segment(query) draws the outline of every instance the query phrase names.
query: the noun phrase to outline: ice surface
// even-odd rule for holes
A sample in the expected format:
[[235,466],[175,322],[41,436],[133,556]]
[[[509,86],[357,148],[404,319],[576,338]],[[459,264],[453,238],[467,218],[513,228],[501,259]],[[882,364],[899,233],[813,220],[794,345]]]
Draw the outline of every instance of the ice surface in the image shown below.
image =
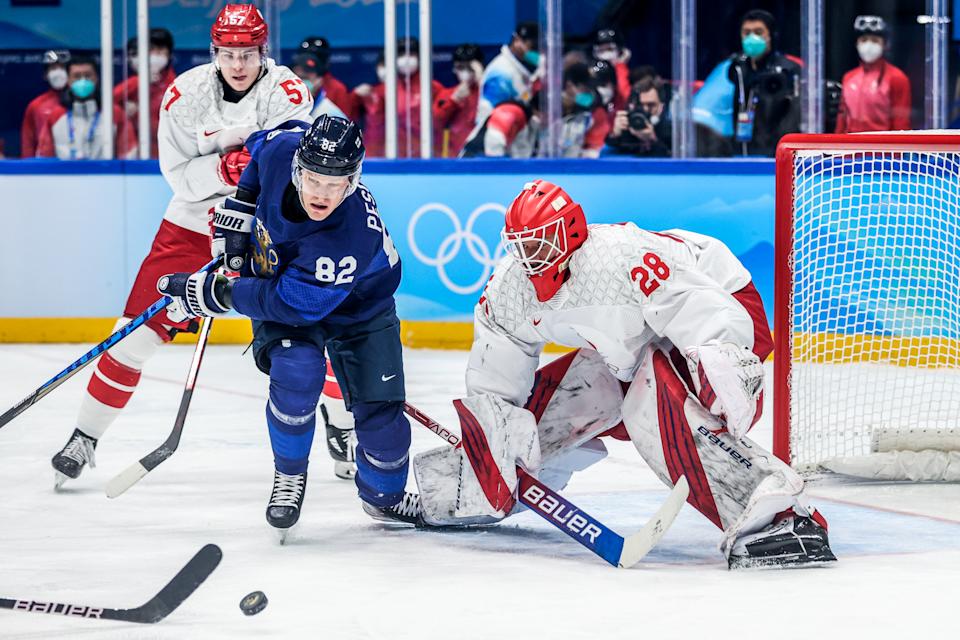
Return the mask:
[[[816,484],[810,490],[829,520],[832,543],[841,561],[829,569],[728,572],[716,547],[720,532],[688,506],[657,548],[633,570],[615,570],[532,514],[521,514],[502,525],[479,530],[441,533],[391,528],[374,522],[360,510],[353,484],[335,478],[321,437],[317,439],[301,523],[281,548],[263,519],[273,471],[263,414],[267,382],[237,346],[209,347],[179,452],[125,494],[108,501],[102,487],[114,475],[161,443],[172,426],[193,348],[166,347],[148,365],[139,391],[97,449],[97,466],[55,494],[49,459],[67,440],[88,374],[82,373],[0,431],[0,596],[132,608],[149,599],[204,542],[222,546],[225,560],[204,585],[165,621],[149,627],[0,610],[0,638],[494,638],[924,638],[957,637],[955,609],[960,586],[960,485]],[[611,457],[575,478],[564,494],[623,534],[637,530],[667,494],[629,443],[608,442]],[[462,393],[466,353],[416,350],[405,352],[409,400],[442,423],[457,427],[450,400]],[[5,410],[85,350],[81,345],[0,345],[0,410]],[[270,603],[261,614],[247,618],[238,609],[240,598],[254,590],[264,590]],[[443,444],[435,435],[413,423],[415,451]],[[770,408],[752,435],[766,447],[770,443]]]

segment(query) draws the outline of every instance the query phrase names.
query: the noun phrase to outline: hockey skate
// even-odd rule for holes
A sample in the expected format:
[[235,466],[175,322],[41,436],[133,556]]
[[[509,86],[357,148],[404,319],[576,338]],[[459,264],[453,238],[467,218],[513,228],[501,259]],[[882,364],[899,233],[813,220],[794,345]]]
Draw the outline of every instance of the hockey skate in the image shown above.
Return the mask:
[[325,425],[328,450],[331,457],[335,461],[334,470],[336,476],[342,479],[351,480],[355,477],[356,473],[355,455],[356,437],[353,429],[343,429],[331,424],[326,406],[320,405],[320,411]]
[[405,492],[400,502],[390,507],[378,507],[362,501],[362,507],[365,512],[374,519],[383,522],[398,524],[411,524],[417,527],[423,527],[427,526],[422,517],[422,509],[419,495]]
[[789,511],[788,514],[758,532],[742,536],[735,541],[728,559],[729,569],[817,564],[821,564],[838,560],[830,548],[826,529],[810,517],[798,516]]
[[76,428],[65,446],[52,458],[51,463],[55,471],[55,489],[59,489],[68,479],[77,479],[84,467],[88,462],[91,468],[95,468],[95,450],[97,443],[97,439],[91,437],[82,432],[79,428]]
[[290,530],[298,521],[306,487],[307,473],[288,475],[275,470],[272,494],[266,510],[266,518],[268,523],[277,530],[281,546],[285,543]]

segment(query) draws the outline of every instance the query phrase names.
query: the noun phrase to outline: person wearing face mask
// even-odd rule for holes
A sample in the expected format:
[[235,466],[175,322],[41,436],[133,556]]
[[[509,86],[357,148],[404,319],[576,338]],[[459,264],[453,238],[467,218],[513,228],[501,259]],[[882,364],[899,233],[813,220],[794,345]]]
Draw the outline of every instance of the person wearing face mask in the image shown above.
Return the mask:
[[310,53],[316,56],[316,60],[319,66],[315,70],[315,74],[312,79],[312,88],[316,102],[323,102],[324,98],[335,105],[342,113],[347,113],[351,107],[350,94],[345,85],[331,73],[329,69],[332,50],[329,42],[326,38],[319,36],[307,36],[300,45],[297,53]]
[[26,108],[21,128],[21,157],[28,158],[36,156],[38,139],[40,132],[46,124],[51,112],[58,108],[62,100],[63,93],[67,85],[67,76],[66,66],[70,58],[70,53],[65,50],[49,50],[43,54],[44,78],[49,85],[49,89],[32,100]]
[[457,157],[475,124],[477,106],[479,99],[479,80],[483,73],[484,56],[479,47],[473,44],[462,44],[455,49],[453,56],[453,68],[458,81],[456,85],[442,90],[438,93],[433,105],[434,129],[442,132],[443,138],[441,157]]
[[[172,63],[174,44],[172,34],[165,28],[151,28],[149,35],[149,61],[150,83],[149,88],[151,139],[151,158],[159,158],[157,138],[159,124],[161,101],[168,86],[173,83],[176,76]],[[138,69],[138,50],[136,38],[131,38],[127,45],[128,60],[132,75],[126,80],[116,85],[113,92],[115,104],[119,105],[129,119],[135,131],[138,126],[138,90],[139,78],[136,74]]]
[[740,33],[742,52],[732,56],[728,76],[734,86],[733,105],[734,132],[733,137],[734,147],[741,156],[773,156],[779,139],[785,134],[799,131],[801,118],[799,88],[800,64],[776,50],[776,30],[774,17],[767,11],[755,9],[747,12],[741,20]]
[[348,117],[328,96],[325,89],[325,82],[323,73],[324,67],[322,60],[312,51],[302,50],[294,55],[290,68],[304,83],[312,91],[314,98],[314,105],[310,115],[315,118],[322,114],[344,118]]
[[910,129],[911,95],[910,81],[904,72],[885,59],[884,52],[890,35],[886,22],[880,16],[862,15],[855,18],[856,47],[861,63],[843,76],[841,102],[835,133],[848,133],[878,131],[905,130]]
[[631,51],[623,45],[623,38],[617,30],[612,28],[603,28],[596,31],[592,52],[594,59],[606,62],[612,66],[616,76],[614,102],[614,108],[620,110],[624,108],[631,92],[630,70],[628,64],[631,57]]
[[[67,88],[61,96],[61,103],[49,114],[46,122],[39,135],[37,150],[37,157],[54,157],[63,160],[105,159],[110,141],[110,134],[101,124],[100,99],[97,68],[93,59],[76,55],[67,64]],[[113,111],[115,144],[114,157],[119,159],[134,158],[137,148],[136,133],[118,105],[114,105]]]
[[672,129],[664,101],[664,92],[661,82],[654,77],[645,77],[637,83],[628,101],[627,109],[617,112],[613,127],[604,154],[617,155],[631,155],[639,157],[667,157],[671,156]]
[[[400,37],[397,43],[397,111],[398,117],[397,158],[420,157],[420,104],[419,43],[416,37]],[[350,119],[363,121],[363,132],[368,157],[383,157],[385,149],[385,122],[384,101],[385,91],[383,62],[382,57],[377,60],[377,75],[379,83],[372,86],[366,83],[359,85],[353,90],[354,104]],[[430,100],[431,107],[436,96],[445,87],[433,79]],[[441,131],[434,131],[433,155],[440,155]]]
[[594,125],[591,129],[591,141],[593,136],[598,136],[598,145],[590,144],[589,147],[603,148],[604,141],[612,129],[617,111],[616,105],[617,83],[616,73],[612,65],[605,60],[595,59],[589,66],[589,71],[597,99],[593,108]]
[[500,52],[487,66],[480,81],[481,86],[476,118],[476,125],[484,123],[496,106],[506,101],[529,102],[534,92],[534,81],[539,72],[541,56],[539,50],[539,25],[535,22],[523,22],[517,25],[509,44],[502,47]]

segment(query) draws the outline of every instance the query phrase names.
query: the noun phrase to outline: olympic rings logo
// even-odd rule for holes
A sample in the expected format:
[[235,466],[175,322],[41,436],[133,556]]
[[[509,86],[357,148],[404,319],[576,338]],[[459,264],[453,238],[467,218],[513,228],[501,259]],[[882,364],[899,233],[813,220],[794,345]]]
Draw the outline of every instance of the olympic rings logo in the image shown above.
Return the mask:
[[[477,292],[484,286],[496,265],[505,254],[505,249],[499,240],[492,253],[486,241],[474,232],[473,227],[480,216],[488,212],[496,212],[502,221],[507,209],[499,203],[486,203],[476,208],[469,216],[465,225],[462,225],[458,216],[450,207],[441,203],[428,203],[417,209],[411,217],[407,230],[407,237],[410,248],[415,257],[426,265],[436,267],[439,279],[451,291],[458,294],[467,295]],[[434,256],[427,256],[414,241],[417,224],[422,217],[431,212],[438,212],[449,218],[454,230],[442,240]],[[446,266],[457,257],[464,245],[473,259],[483,267],[480,277],[474,282],[465,286],[453,282],[446,271]]]

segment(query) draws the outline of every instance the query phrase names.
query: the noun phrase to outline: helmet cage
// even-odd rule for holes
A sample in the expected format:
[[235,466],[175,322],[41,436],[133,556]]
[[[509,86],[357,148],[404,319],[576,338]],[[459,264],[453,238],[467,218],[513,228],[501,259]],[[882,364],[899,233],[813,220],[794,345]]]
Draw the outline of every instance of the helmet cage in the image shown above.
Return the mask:
[[528,276],[536,276],[544,273],[559,263],[567,253],[567,238],[565,222],[562,217],[534,228],[520,231],[508,231],[504,229],[501,233],[503,245],[519,264]]

